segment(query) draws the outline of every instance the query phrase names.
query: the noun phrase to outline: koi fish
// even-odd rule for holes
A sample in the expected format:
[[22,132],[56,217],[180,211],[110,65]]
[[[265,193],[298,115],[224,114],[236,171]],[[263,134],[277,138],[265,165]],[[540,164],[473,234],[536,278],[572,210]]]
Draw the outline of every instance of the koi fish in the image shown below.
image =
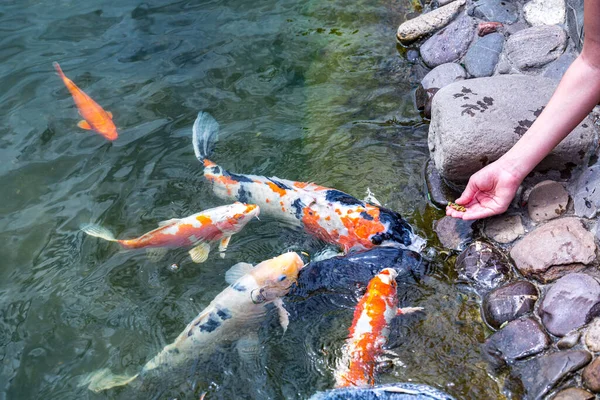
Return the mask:
[[387,342],[390,330],[389,326],[395,316],[422,310],[422,307],[416,307],[398,308],[397,285],[395,279],[398,273],[393,269],[385,268],[369,282],[366,292],[355,308],[353,323],[349,331],[350,335],[344,347],[342,359],[335,373],[336,381],[336,387],[361,386],[373,386],[375,367],[379,357],[383,352],[383,347]]
[[55,61],[53,65],[59,75],[62,79],[65,85],[71,94],[83,120],[77,124],[80,128],[88,130],[94,130],[110,141],[115,141],[118,137],[118,132],[112,120],[113,117],[111,112],[107,112],[90,97],[78,87],[64,74],[59,64]]
[[388,245],[418,250],[422,248],[424,240],[413,233],[411,226],[396,212],[374,204],[364,202],[338,190],[328,188],[311,183],[299,182],[271,177],[235,174],[227,171],[208,159],[212,148],[217,140],[219,125],[208,113],[200,112],[193,126],[193,144],[196,157],[204,166],[204,176],[211,183],[214,193],[221,198],[255,203],[261,207],[262,212],[301,228],[324,241],[341,247],[344,252],[368,249],[378,245]]
[[284,330],[287,329],[288,319],[287,311],[283,308],[282,298],[296,280],[299,272],[304,264],[301,258],[297,253],[290,252],[262,262],[255,266],[245,263],[235,264],[226,274],[226,280],[230,285],[215,297],[211,303],[193,320],[186,327],[173,343],[166,346],[153,358],[145,364],[140,373],[133,376],[115,375],[105,368],[88,376],[81,384],[96,392],[128,384],[132,382],[159,376],[167,372],[185,369],[189,364],[203,355],[208,356],[218,345],[238,341],[238,351],[243,359],[248,356],[248,352],[258,348],[258,339],[257,332],[260,322],[267,312],[266,304],[272,303],[277,307],[281,324]]
[[220,241],[219,248],[221,257],[223,257],[232,235],[239,232],[253,218],[258,216],[260,209],[257,205],[237,202],[235,203],[206,210],[181,219],[175,219],[159,222],[159,227],[137,238],[131,239],[118,239],[107,229],[95,224],[84,225],[81,229],[89,235],[118,243],[125,249],[134,249],[145,248],[151,259],[157,261],[161,259],[169,248],[175,248],[187,246],[194,246],[189,252],[191,259],[196,263],[202,263],[207,259],[211,249],[210,242]]

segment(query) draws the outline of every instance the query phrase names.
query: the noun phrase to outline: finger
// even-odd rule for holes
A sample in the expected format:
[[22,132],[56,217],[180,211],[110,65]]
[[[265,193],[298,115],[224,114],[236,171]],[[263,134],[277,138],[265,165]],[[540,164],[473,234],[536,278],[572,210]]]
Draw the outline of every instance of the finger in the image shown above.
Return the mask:
[[471,183],[471,181],[470,180],[465,189],[459,198],[455,200],[455,203],[461,205],[465,205],[471,202],[473,199],[478,190],[477,189],[476,185]]
[[455,218],[463,219],[464,212],[460,212],[450,207],[447,207],[446,210],[446,215]]
[[473,220],[486,218],[496,214],[497,213],[490,209],[481,208],[483,209],[473,210],[466,209],[468,210],[462,215],[462,219],[467,220]]

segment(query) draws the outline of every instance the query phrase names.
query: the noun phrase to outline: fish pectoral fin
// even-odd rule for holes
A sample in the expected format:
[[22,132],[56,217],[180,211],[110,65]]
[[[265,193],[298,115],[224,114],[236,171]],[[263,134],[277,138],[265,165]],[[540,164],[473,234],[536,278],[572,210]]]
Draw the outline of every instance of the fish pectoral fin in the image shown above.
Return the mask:
[[422,311],[425,309],[422,307],[405,307],[403,308],[398,308],[396,316],[397,315],[403,315],[416,312]]
[[89,389],[97,393],[112,388],[126,385],[135,380],[139,374],[136,374],[132,376],[122,375],[115,375],[110,370],[105,368],[92,373],[85,377],[79,384],[79,386],[88,386]]
[[229,284],[233,284],[243,276],[252,270],[253,265],[245,262],[241,262],[232,266],[225,274],[225,281]]
[[108,116],[112,119],[113,119],[113,115],[112,112],[108,111],[106,112]]
[[92,130],[93,129],[90,124],[86,121],[84,120],[82,120],[78,122],[77,126],[82,129],[88,130]]
[[191,258],[194,263],[202,263],[207,260],[208,256],[210,252],[210,245],[207,243],[201,243],[190,250],[189,249],[189,254]]
[[279,317],[279,321],[283,329],[284,334],[286,332],[289,325],[289,314],[285,308],[283,302],[282,298],[278,298],[272,303],[276,306],[278,313]]
[[247,334],[238,340],[236,344],[236,349],[241,360],[245,363],[249,364],[253,363],[257,364],[260,352],[260,347],[259,340],[257,332],[253,331]]
[[180,219],[176,218],[175,218],[167,220],[158,222],[158,226],[161,227],[165,227],[163,226],[170,225],[176,223],[180,221]]
[[162,260],[166,254],[168,249],[164,248],[147,248],[146,250],[146,254],[148,258],[151,262],[158,262]]
[[221,239],[219,246],[220,257],[223,258],[225,257],[225,253],[230,242],[231,238],[231,236],[228,236]]

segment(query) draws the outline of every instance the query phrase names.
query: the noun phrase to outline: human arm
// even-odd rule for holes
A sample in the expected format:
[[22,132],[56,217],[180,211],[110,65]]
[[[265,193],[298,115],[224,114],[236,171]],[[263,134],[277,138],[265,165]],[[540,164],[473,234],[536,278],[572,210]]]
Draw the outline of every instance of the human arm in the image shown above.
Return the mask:
[[479,219],[502,213],[507,209],[522,181],[534,168],[544,158],[583,120],[600,100],[600,1],[586,1],[584,5],[584,44],[582,52],[566,72],[546,107],[529,129],[511,149],[497,160],[472,175],[463,193],[455,202],[466,207],[466,212],[460,212],[450,207],[446,208],[446,215],[467,220]]

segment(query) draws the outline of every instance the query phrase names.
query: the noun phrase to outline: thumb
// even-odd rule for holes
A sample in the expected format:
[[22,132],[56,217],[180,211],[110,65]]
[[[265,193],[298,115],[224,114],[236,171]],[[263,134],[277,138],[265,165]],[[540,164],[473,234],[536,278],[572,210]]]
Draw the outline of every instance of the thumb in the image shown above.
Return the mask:
[[461,205],[465,205],[470,203],[473,199],[478,190],[476,185],[470,180],[469,181],[467,185],[467,186],[459,198],[455,200],[455,203]]

